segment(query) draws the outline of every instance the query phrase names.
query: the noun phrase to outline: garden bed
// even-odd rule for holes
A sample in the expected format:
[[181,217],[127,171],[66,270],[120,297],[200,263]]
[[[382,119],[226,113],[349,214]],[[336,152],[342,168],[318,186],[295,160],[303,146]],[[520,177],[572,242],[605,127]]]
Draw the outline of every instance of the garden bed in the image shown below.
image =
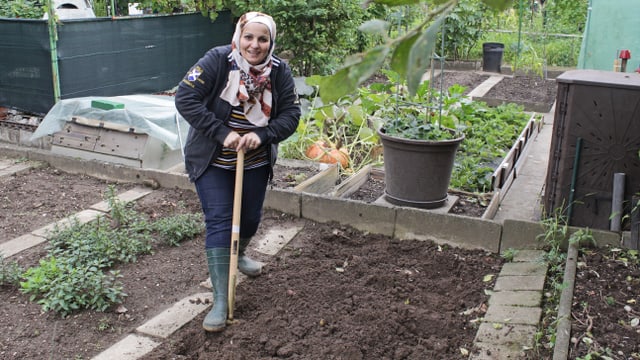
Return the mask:
[[557,94],[557,85],[554,79],[544,79],[533,76],[505,76],[485,94],[479,97],[474,97],[473,100],[483,101],[492,106],[496,106],[506,102],[522,105],[526,111],[545,113],[551,110]]
[[[637,251],[618,248],[582,248],[578,254],[575,279],[563,279],[564,284],[568,284],[574,281],[573,296],[571,303],[571,333],[561,335],[570,337],[567,353],[567,359],[612,359],[617,360],[640,359],[640,274],[640,264]],[[554,347],[550,339],[557,340],[554,333],[550,333],[547,329],[555,329],[558,320],[556,311],[546,311],[541,322],[540,333],[545,335],[540,341],[541,345],[529,351],[526,359],[536,360],[554,358]],[[552,295],[556,290],[553,283],[548,281],[546,302],[553,302]]]
[[238,285],[235,317],[238,321],[220,334],[206,334],[201,328],[202,314],[143,359],[192,358],[234,358],[243,359],[276,358],[312,359],[327,358],[363,359],[386,358],[432,358],[465,359],[464,351],[473,351],[473,339],[477,329],[473,320],[482,315],[487,299],[484,290],[491,288],[491,282],[483,282],[483,275],[498,273],[501,262],[499,258],[482,252],[456,250],[421,241],[398,241],[374,234],[367,235],[343,226],[308,223],[299,235],[269,263],[266,273],[260,278],[247,280]]
[[[278,356],[322,358],[351,354],[351,358],[406,357],[431,358],[440,356],[463,359],[462,351],[471,351],[477,327],[475,319],[481,317],[487,301],[485,290],[493,287],[493,282],[482,281],[485,275],[499,273],[501,260],[497,255],[478,250],[462,250],[425,241],[398,241],[385,236],[363,233],[342,225],[307,222],[294,240],[275,257],[253,253],[267,264],[264,276],[243,282],[238,286],[235,318],[239,321],[221,334],[205,334],[201,328],[202,314],[173,336],[147,358],[216,357],[264,358]],[[208,277],[203,249],[204,237],[200,235],[175,247],[158,243],[154,245],[153,254],[141,256],[133,263],[116,265],[126,295],[122,306],[115,306],[104,312],[86,310],[75,312],[65,318],[42,309],[14,286],[0,286],[1,326],[0,357],[23,359],[48,358],[53,354],[58,358],[90,358],[96,355],[184,297],[206,291],[199,284]],[[150,218],[156,219],[182,212],[199,213],[199,203],[194,191],[160,188],[138,201],[134,208]],[[36,176],[40,172],[50,172],[46,167],[31,171],[31,186],[51,186],[55,187],[84,185],[91,183],[81,176]],[[296,219],[272,210],[266,212],[258,234],[278,226],[285,227]],[[47,249],[43,244],[8,259],[17,261],[22,267],[35,266]],[[73,212],[79,204],[61,200],[59,212]],[[91,186],[94,193],[102,194],[107,184],[97,183]],[[24,200],[38,194],[19,192]]]
[[[105,181],[85,175],[66,173],[42,164],[36,164],[37,168],[23,171],[11,176],[0,177],[0,243],[8,241],[80,211],[104,200],[104,193],[109,185],[116,185],[116,181]],[[122,192],[132,188],[135,184],[119,184],[118,187]]]

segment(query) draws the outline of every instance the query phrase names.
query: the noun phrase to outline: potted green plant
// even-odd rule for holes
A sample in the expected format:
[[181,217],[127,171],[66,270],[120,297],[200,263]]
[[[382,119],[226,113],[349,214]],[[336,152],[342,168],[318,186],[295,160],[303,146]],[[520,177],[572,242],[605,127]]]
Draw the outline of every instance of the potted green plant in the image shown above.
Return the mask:
[[371,118],[382,143],[385,174],[385,199],[392,204],[424,208],[439,208],[447,202],[448,190],[457,150],[464,137],[463,133],[455,115],[448,108],[456,102],[449,100],[449,96],[438,91],[427,81],[422,82],[413,96],[395,72],[382,70],[390,82],[369,87],[376,91],[379,107],[372,113]]

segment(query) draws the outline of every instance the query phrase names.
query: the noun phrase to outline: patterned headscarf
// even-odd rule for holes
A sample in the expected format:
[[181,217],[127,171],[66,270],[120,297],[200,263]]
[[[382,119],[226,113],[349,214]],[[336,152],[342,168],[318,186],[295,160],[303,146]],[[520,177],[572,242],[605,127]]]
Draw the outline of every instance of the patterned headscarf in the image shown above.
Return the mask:
[[[231,68],[227,84],[220,97],[234,106],[242,105],[247,120],[257,126],[262,127],[267,126],[272,106],[272,96],[270,78],[272,64],[271,57],[275,48],[276,25],[271,16],[257,12],[248,12],[241,16],[238,22],[232,39]],[[240,40],[244,27],[250,23],[259,23],[268,27],[270,35],[270,45],[269,52],[262,64],[252,65],[240,54]]]

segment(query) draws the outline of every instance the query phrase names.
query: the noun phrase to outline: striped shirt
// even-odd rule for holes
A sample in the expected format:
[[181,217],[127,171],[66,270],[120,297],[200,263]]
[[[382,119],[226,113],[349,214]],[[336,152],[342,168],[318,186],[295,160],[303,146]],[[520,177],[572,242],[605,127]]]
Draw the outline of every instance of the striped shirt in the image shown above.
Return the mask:
[[[242,106],[235,106],[232,110],[228,124],[228,126],[242,136],[252,131],[256,126],[249,122],[246,118]],[[244,169],[251,169],[261,167],[269,164],[267,153],[267,147],[265,144],[261,144],[258,148],[245,152]],[[236,170],[237,153],[234,149],[223,147],[221,153],[214,161],[212,165],[218,167],[231,170]]]

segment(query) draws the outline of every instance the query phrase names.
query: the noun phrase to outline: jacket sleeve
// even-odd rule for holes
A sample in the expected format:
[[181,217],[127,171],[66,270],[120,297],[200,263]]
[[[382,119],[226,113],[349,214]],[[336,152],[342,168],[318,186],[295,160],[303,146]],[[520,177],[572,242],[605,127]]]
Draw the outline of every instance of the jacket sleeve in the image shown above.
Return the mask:
[[178,111],[191,126],[194,129],[200,132],[209,138],[214,139],[222,143],[231,130],[225,124],[224,119],[217,118],[215,113],[209,110],[209,104],[219,93],[226,84],[220,84],[220,79],[227,79],[219,74],[224,67],[224,62],[226,59],[224,52],[215,48],[210,50],[194,65],[189,70],[180,83],[175,98],[175,104]]
[[301,114],[300,102],[297,94],[293,77],[290,69],[286,63],[280,62],[279,67],[281,68],[275,81],[274,92],[274,97],[277,101],[274,116],[270,120],[268,126],[255,130],[263,143],[269,143],[276,144],[286,139],[296,131]]

